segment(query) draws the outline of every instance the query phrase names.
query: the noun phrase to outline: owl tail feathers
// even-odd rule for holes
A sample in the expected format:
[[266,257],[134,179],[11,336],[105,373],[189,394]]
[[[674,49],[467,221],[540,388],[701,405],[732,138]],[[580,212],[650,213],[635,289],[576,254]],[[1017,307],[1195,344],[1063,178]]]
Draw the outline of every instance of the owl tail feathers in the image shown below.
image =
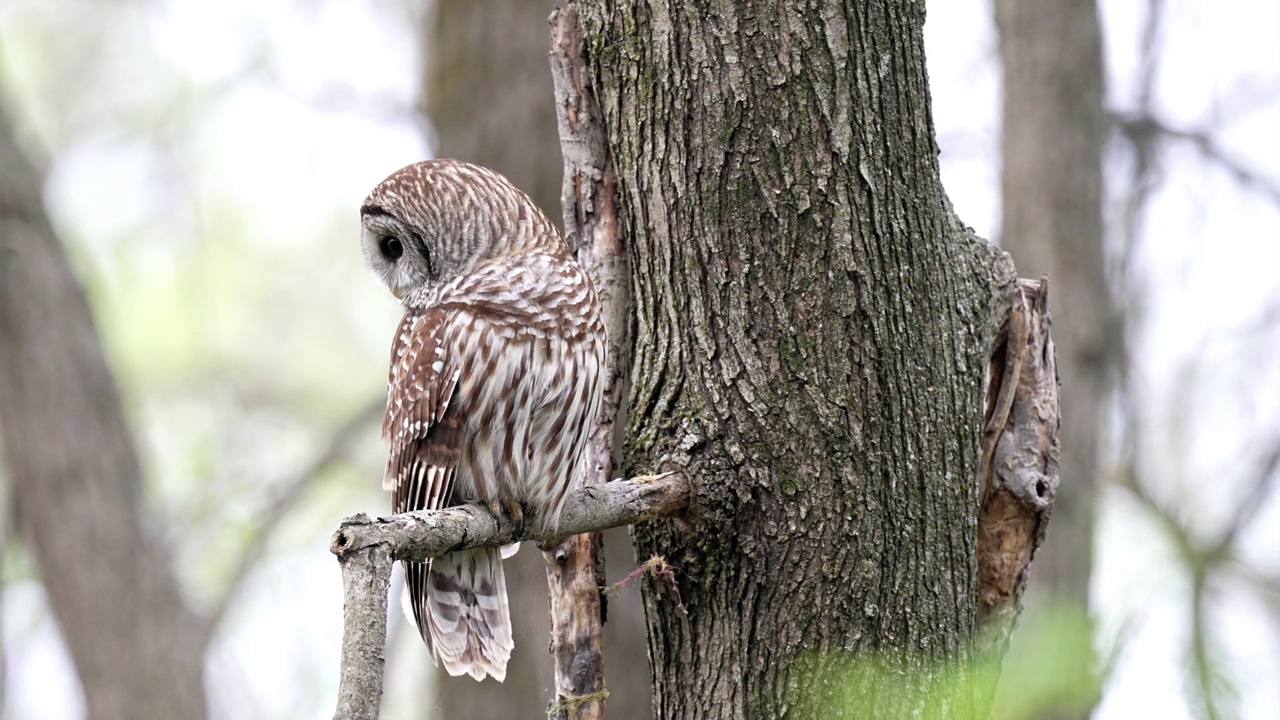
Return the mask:
[[499,548],[483,548],[453,553],[437,558],[429,564],[406,563],[408,594],[415,621],[424,640],[451,676],[469,675],[479,681],[490,675],[500,682],[505,678],[506,668],[513,646],[509,606]]

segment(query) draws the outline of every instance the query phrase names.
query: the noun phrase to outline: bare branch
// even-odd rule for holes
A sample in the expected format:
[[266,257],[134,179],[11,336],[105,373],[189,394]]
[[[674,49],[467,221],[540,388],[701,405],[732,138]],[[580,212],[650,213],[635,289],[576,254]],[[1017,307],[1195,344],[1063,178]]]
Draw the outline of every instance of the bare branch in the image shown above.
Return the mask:
[[1233,157],[1220,146],[1209,131],[1183,129],[1172,127],[1153,114],[1143,114],[1134,115],[1112,114],[1113,121],[1125,136],[1141,152],[1150,153],[1156,142],[1161,139],[1181,141],[1190,145],[1207,161],[1223,170],[1239,184],[1264,196],[1274,205],[1280,206],[1280,187],[1272,180]]
[[340,559],[349,553],[376,545],[386,545],[392,549],[392,559],[422,562],[449,552],[529,541],[549,542],[571,535],[638,523],[646,520],[673,515],[686,507],[689,497],[689,481],[679,472],[614,481],[604,485],[580,488],[568,494],[561,514],[557,534],[539,535],[526,528],[522,531],[507,519],[495,517],[483,504],[476,503],[434,511],[416,511],[373,520],[361,514],[344,520],[332,541],[331,549]]
[[[388,599],[392,566],[390,547],[379,544],[340,555],[344,588],[344,628],[341,655],[341,672],[338,704],[335,719],[361,719],[374,720],[378,719],[384,673]],[[367,520],[367,516],[359,515],[347,521]]]
[[1280,466],[1280,439],[1277,439],[1262,461],[1249,489],[1241,499],[1232,515],[1231,520],[1216,543],[1207,550],[1206,555],[1208,561],[1215,562],[1225,558],[1232,548],[1241,532],[1252,522],[1259,510],[1265,506],[1265,501],[1275,484]]
[[[1250,486],[1236,505],[1230,520],[1217,538],[1209,542],[1199,541],[1190,527],[1149,493],[1145,484],[1141,481],[1136,462],[1131,457],[1127,472],[1121,475],[1121,485],[1158,520],[1173,542],[1185,563],[1191,580],[1191,632],[1188,650],[1193,673],[1205,716],[1214,719],[1221,716],[1218,681],[1213,671],[1211,659],[1211,644],[1206,617],[1212,575],[1223,570],[1223,566],[1230,558],[1237,539],[1253,520],[1275,484],[1280,463],[1280,441],[1276,441],[1264,456]],[[1265,589],[1265,579],[1260,587]]]
[[330,549],[338,557],[344,576],[344,633],[339,701],[334,720],[377,719],[382,689],[383,651],[386,638],[387,597],[392,560],[423,561],[449,552],[527,541],[551,543],[569,535],[593,532],[676,514],[686,508],[690,499],[690,483],[682,473],[671,472],[656,476],[636,478],[576,489],[566,499],[556,536],[538,535],[527,528],[522,530],[507,519],[496,517],[482,504],[459,506],[437,511],[417,511],[374,520],[363,514],[345,519],[333,538]]

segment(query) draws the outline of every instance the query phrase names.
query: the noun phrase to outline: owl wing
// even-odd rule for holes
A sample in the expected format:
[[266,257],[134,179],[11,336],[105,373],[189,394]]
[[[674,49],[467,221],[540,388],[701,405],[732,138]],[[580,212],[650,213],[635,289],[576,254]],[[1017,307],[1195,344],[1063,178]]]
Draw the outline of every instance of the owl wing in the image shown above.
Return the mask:
[[461,374],[444,347],[451,314],[438,307],[423,311],[407,313],[400,324],[392,350],[387,408],[382,434],[390,449],[382,487],[393,492],[393,511],[398,512],[446,507],[452,490],[459,460],[463,420],[451,404]]
[[[459,380],[465,367],[473,375],[476,359],[467,353],[468,344],[451,348],[461,328],[474,326],[474,318],[461,304],[409,312],[402,321],[393,344],[388,405],[383,434],[390,448],[384,483],[393,491],[393,511],[432,510],[455,504],[454,490],[466,417]],[[449,553],[424,563],[404,561],[406,604],[424,642],[451,675],[469,674],[478,680],[490,674],[501,682],[513,646],[509,608],[499,548],[482,548]]]

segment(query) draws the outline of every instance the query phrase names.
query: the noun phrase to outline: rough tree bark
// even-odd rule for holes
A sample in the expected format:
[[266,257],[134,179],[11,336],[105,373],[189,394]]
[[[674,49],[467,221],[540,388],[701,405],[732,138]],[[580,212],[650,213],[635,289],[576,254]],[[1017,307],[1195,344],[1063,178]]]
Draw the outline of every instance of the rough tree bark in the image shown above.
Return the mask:
[[[548,15],[556,3],[497,0],[440,0],[423,30],[425,66],[422,99],[435,131],[435,150],[439,156],[458,158],[496,169],[526,191],[551,219],[560,218],[563,166],[549,64]],[[504,683],[476,683],[438,673],[437,705],[445,717],[503,717],[509,720],[543,720],[546,707],[531,699],[548,697],[553,675],[552,657],[547,650],[549,632],[546,572],[542,559],[530,548],[505,562],[516,643]],[[649,682],[644,666],[644,621],[637,594],[631,592],[608,599],[604,646],[610,720],[638,720],[649,717]],[[604,533],[605,563],[614,576],[624,575],[635,566],[628,529],[620,527]]]
[[1106,405],[1115,365],[1123,359],[1123,338],[1117,310],[1106,281],[1102,213],[1102,153],[1107,131],[1101,33],[1095,0],[1055,0],[1033,3],[998,0],[994,3],[1003,69],[1002,200],[1001,246],[1012,254],[1023,275],[1048,275],[1054,284],[1055,306],[1071,310],[1057,315],[1054,334],[1065,391],[1062,432],[1064,488],[1055,506],[1052,540],[1038,557],[1031,584],[1058,600],[1087,608],[1092,546],[1093,510]]
[[162,541],[146,523],[139,462],[84,294],[43,211],[41,174],[20,151],[5,111],[0,107],[0,430],[13,483],[14,509],[20,531],[36,557],[51,604],[82,683],[89,717],[99,720],[199,719],[207,715],[203,679],[204,626],[183,601]]
[[[689,517],[636,528],[637,553],[665,557],[675,574],[644,581],[656,716],[664,718],[825,717],[839,696],[852,703],[837,708],[875,718],[927,711],[930,717],[964,716],[971,700],[946,688],[968,674],[976,610],[976,510],[984,366],[1013,281],[1011,264],[954,222],[940,183],[923,54],[924,3],[884,0],[809,4],[600,0],[579,3],[592,81],[600,97],[620,188],[624,235],[631,249],[636,337],[624,471],[680,466],[697,479]],[[876,672],[832,680],[848,659],[874,654],[883,673],[910,676],[912,692],[878,692]]]

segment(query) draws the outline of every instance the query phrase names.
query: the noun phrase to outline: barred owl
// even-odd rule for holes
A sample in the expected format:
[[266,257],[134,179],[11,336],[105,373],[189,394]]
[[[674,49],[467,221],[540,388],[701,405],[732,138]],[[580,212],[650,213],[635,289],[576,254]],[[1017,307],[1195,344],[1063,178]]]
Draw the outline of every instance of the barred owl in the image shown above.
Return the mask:
[[[595,290],[554,226],[526,195],[492,170],[452,160],[432,160],[404,167],[376,186],[361,206],[363,254],[375,277],[402,301],[405,311],[393,342],[383,437],[390,446],[383,486],[392,491],[394,512],[443,508],[479,500],[538,531],[554,531],[566,495],[577,476],[588,430],[598,410],[605,341]],[[513,643],[502,562],[498,547],[453,552],[426,563],[405,563],[408,601],[421,636],[450,674],[503,680]]]

